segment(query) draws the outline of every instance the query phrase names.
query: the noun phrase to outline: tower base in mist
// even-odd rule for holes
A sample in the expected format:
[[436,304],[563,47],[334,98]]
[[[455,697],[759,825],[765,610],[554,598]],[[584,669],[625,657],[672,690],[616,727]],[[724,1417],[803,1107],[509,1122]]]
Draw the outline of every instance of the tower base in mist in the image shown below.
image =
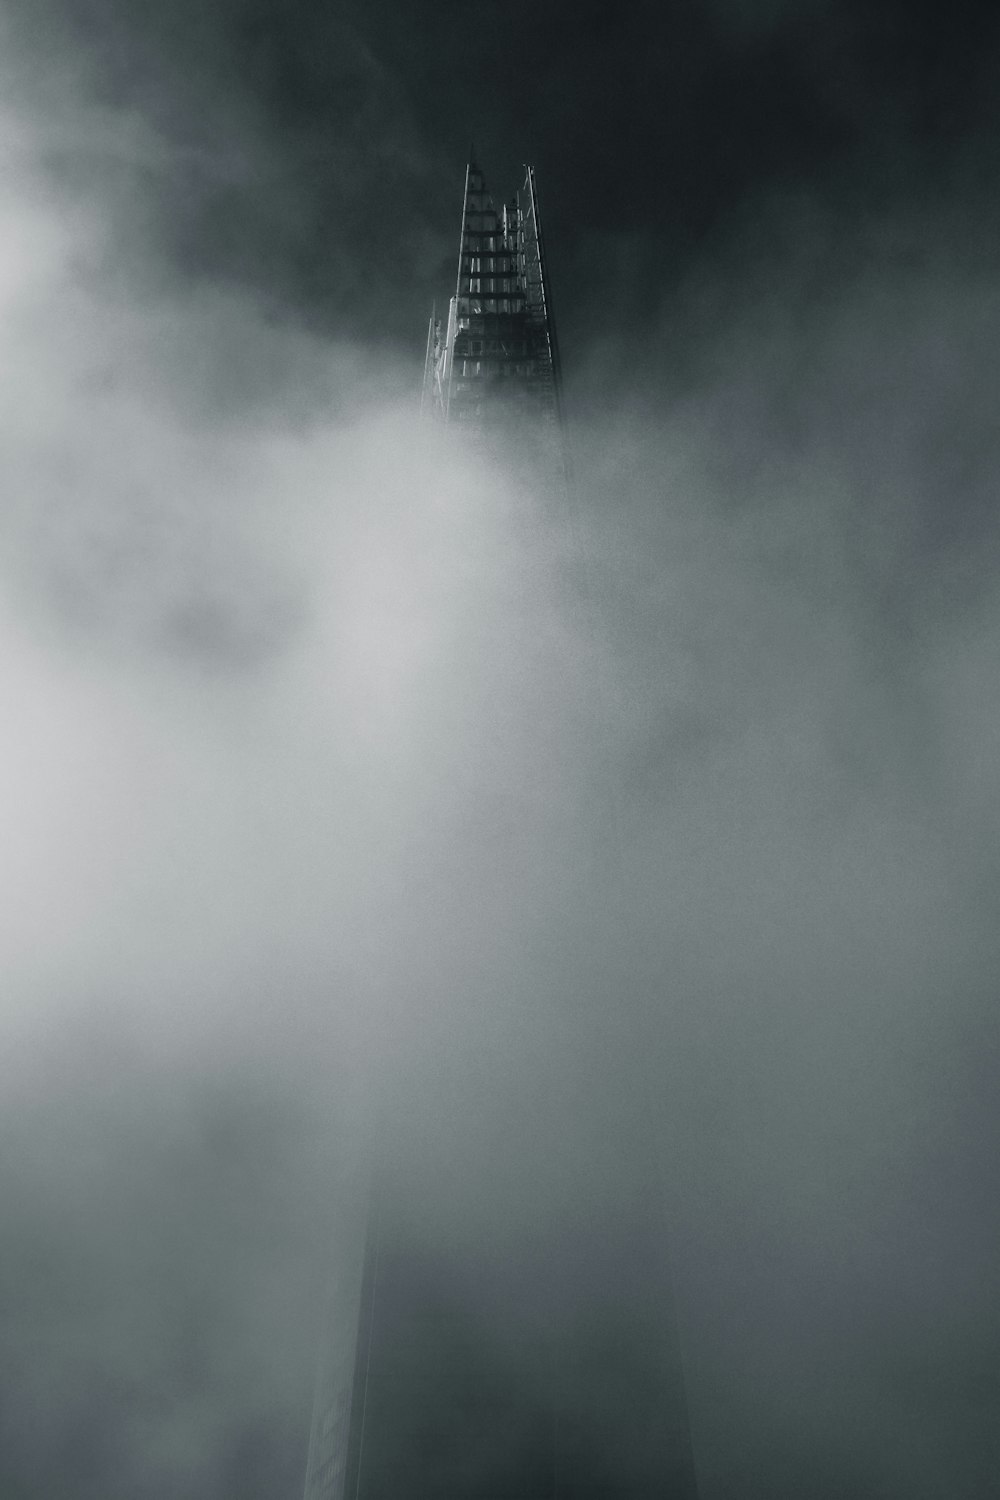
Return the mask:
[[[318,1439],[306,1500],[614,1500],[694,1500],[697,1494],[661,1226],[630,1188],[578,1206],[566,1219],[538,1213],[540,1185],[529,1167],[499,1190],[474,1172],[458,1141],[442,1162],[438,1136],[435,1184],[411,1175],[410,1159],[384,1164],[373,1191],[354,1330],[341,1323],[342,1350],[355,1333],[339,1386],[331,1383],[315,1417],[332,1439],[325,1459]],[[451,1205],[443,1217],[439,1206],[446,1185]]]

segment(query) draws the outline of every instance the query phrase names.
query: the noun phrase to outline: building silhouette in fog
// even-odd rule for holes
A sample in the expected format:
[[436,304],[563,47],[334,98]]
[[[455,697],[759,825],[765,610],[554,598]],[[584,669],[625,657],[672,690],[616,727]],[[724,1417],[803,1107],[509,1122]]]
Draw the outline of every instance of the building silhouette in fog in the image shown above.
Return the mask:
[[477,165],[470,161],[466,176],[457,282],[444,325],[431,313],[421,406],[467,436],[470,442],[529,449],[531,460],[544,468],[561,447],[560,378],[558,351],[547,276],[534,169],[527,166],[523,188],[513,200],[497,209]]
[[[606,1172],[599,1192],[576,1191],[573,1213],[547,1212],[546,1147],[577,1113],[600,1137],[603,1107],[616,1120],[621,1106],[586,1087],[555,1102],[547,1124],[527,1126],[512,1113],[503,1135],[514,1170],[496,1174],[461,1107],[446,1107],[424,1148],[394,1151],[391,1139],[376,1153],[378,1164],[344,1208],[329,1306],[325,1312],[304,1500],[653,1500],[695,1500],[696,1483],[657,1190],[630,1158],[620,1176]],[[445,320],[431,315],[421,407],[464,443],[510,461],[522,480],[539,487],[565,486],[558,357],[533,168],[515,200],[496,208],[475,162],[466,175],[457,283]]]

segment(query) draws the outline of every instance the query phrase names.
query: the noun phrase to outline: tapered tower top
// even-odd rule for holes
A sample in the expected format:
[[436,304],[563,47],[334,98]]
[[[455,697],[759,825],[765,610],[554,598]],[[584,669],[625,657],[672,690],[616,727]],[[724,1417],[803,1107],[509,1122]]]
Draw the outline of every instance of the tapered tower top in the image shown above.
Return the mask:
[[558,354],[545,262],[534,168],[526,165],[523,186],[512,200],[497,207],[472,150],[466,172],[456,284],[444,330],[432,314],[428,338],[422,406],[450,427],[460,427],[473,439],[492,446],[533,441],[561,453],[560,379]]

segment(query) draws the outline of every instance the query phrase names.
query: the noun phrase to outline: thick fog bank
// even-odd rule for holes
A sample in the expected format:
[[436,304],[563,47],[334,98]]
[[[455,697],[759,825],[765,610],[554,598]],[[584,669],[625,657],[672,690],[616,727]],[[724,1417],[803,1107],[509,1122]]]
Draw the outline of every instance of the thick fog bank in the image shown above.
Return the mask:
[[[536,1236],[571,1237],[609,1205],[658,1194],[669,1242],[703,1496],[985,1496],[995,1467],[996,1147],[997,524],[988,503],[998,371],[980,322],[996,296],[937,221],[920,231],[936,249],[902,274],[877,223],[852,271],[814,289],[815,246],[796,206],[772,207],[789,234],[774,277],[734,283],[724,265],[706,270],[700,339],[667,307],[650,324],[653,370],[594,401],[593,369],[627,370],[626,350],[579,351],[571,502],[526,495],[490,465],[442,446],[413,416],[414,371],[350,341],[309,335],[243,290],[157,279],[155,257],[108,234],[104,177],[90,207],[63,183],[36,120],[10,120],[3,212],[0,621],[4,703],[3,1035],[4,1492],[55,1497],[294,1494],[303,1470],[317,1306],[340,1180],[379,1120],[443,1244],[474,1249],[504,1200],[506,1243],[489,1245],[501,1305]],[[683,335],[685,382],[669,373]]]

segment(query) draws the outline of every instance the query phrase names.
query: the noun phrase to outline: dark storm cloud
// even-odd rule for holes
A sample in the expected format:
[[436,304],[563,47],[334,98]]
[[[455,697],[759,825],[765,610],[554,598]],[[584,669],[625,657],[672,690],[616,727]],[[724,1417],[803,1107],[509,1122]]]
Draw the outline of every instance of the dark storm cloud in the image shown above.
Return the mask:
[[173,6],[159,13],[110,2],[78,7],[47,2],[37,7],[6,6],[5,29],[20,58],[14,86],[34,115],[49,121],[43,140],[49,166],[68,193],[99,198],[116,223],[115,272],[145,283],[224,282],[252,290],[270,314],[284,321],[296,310],[302,322],[361,336],[375,346],[408,316],[414,281],[437,276],[444,246],[428,213],[434,158],[414,134],[403,89],[350,16],[315,7]]
[[[256,288],[269,307],[328,329],[420,349],[410,310],[450,285],[459,181],[468,139],[474,138],[498,194],[513,191],[524,156],[539,164],[565,331],[580,346],[601,325],[609,298],[586,247],[606,235],[630,234],[636,254],[617,285],[614,313],[623,336],[643,329],[649,290],[672,284],[762,188],[837,178],[852,196],[920,192],[925,173],[949,169],[941,145],[995,134],[998,37],[992,6],[967,0],[942,15],[936,4],[867,6],[841,3],[643,3],[615,13],[597,5],[397,6],[390,0],[325,8],[306,0],[280,7],[237,0],[206,8],[184,0],[158,13],[109,0],[81,6],[8,2],[9,31],[31,63],[22,75],[35,104],[58,115],[62,80],[84,80],[92,96],[114,109],[119,142],[123,104],[160,143],[159,160],[119,170],[127,241],[139,234],[138,260],[148,275],[150,251],[161,272],[234,281]],[[66,158],[70,178],[88,180],[78,148]]]
[[[735,5],[714,6],[391,8],[7,5],[12,109],[4,203],[4,676],[6,701],[5,1098],[6,1488],[54,1495],[295,1493],[303,1467],[321,1244],[360,1117],[386,1099],[410,1127],[407,1159],[446,1239],[475,1243],[487,1185],[508,1198],[511,1265],[543,1205],[556,1231],[634,1171],[639,1117],[664,1176],[704,1496],[986,1496],[994,1472],[997,889],[996,274],[991,85],[996,23],[987,8]],[[498,475],[440,460],[397,407],[417,364],[426,303],[450,290],[462,154],[472,133],[496,191],[515,186],[521,155],[538,155],[581,474],[573,525],[528,511]],[[459,1206],[434,1166],[433,1141],[464,1175]],[[567,1130],[561,1108],[584,1088],[595,1110]],[[377,348],[397,341],[417,356],[388,368]],[[641,1046],[649,1089],[633,1086]]]

